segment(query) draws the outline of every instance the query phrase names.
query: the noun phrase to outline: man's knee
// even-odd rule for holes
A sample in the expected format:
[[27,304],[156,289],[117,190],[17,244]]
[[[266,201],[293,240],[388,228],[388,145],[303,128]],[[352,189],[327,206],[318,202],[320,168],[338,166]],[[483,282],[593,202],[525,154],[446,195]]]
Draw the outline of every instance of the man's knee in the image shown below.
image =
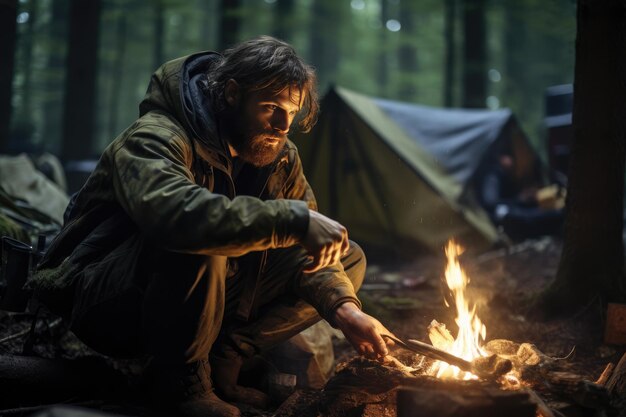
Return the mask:
[[364,281],[366,266],[366,257],[360,246],[350,239],[350,247],[347,254],[341,260],[344,270],[352,283],[356,292],[358,291]]

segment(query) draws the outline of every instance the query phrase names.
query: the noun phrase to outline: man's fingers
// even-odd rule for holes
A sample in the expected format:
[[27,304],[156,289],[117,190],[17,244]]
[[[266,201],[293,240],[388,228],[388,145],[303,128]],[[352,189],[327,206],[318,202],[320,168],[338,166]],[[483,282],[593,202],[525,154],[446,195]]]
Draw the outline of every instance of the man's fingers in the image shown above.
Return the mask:
[[387,337],[384,338],[384,339],[387,346],[395,346],[395,342],[391,339]]
[[377,333],[376,332],[374,341],[375,343],[375,347],[376,353],[377,353],[385,357],[388,353],[387,345],[381,336]]
[[322,267],[320,254],[319,256],[313,256],[311,261],[306,264],[303,270],[304,273],[312,273],[318,271]]
[[341,251],[341,255],[342,257],[347,254],[348,251],[350,247],[350,243],[346,234],[346,238],[342,241]]
[[326,247],[321,250],[319,255],[312,257],[313,260],[307,264],[303,270],[303,272],[308,273],[315,272],[321,269],[334,264],[340,261],[342,256],[342,252],[340,252],[339,248],[335,246],[329,246],[331,247]]

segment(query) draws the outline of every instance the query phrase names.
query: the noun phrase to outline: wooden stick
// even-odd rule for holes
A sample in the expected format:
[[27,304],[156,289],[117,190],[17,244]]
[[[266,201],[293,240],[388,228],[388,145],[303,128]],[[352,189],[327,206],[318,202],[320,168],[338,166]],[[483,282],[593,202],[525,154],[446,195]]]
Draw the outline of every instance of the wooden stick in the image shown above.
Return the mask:
[[603,386],[605,386],[607,383],[616,365],[612,363],[608,363],[596,382],[596,384]]
[[611,396],[617,394],[621,396],[626,396],[626,352],[621,358],[605,385]]
[[523,390],[529,394],[531,401],[537,405],[537,410],[538,416],[545,417],[555,417],[555,415],[549,407],[545,403],[541,397],[532,389]]
[[10,335],[4,338],[0,339],[0,344],[16,339],[25,335],[29,333],[30,329],[30,326],[22,331],[19,332],[12,335]]
[[[31,326],[30,326],[25,329],[17,333],[8,336],[4,338],[0,339],[0,344],[16,339],[23,336],[27,334],[31,331]],[[59,318],[48,324],[48,328],[51,329],[55,327],[61,323],[62,319]]]

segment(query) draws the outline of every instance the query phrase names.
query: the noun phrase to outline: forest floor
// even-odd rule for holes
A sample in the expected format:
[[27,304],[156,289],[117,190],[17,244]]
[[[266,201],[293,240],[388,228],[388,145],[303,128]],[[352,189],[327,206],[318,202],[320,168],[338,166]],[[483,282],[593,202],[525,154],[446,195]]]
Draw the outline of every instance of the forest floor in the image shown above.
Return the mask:
[[[597,379],[608,362],[619,360],[626,347],[603,345],[604,327],[604,314],[597,299],[582,307],[572,315],[546,321],[535,321],[529,307],[528,300],[547,286],[555,278],[561,251],[561,241],[551,238],[521,242],[507,249],[501,249],[473,257],[461,255],[460,264],[470,280],[467,290],[470,305],[475,303],[477,315],[486,327],[486,340],[505,339],[520,343],[533,343],[545,354],[552,357],[565,357],[574,349],[570,362],[572,371],[592,381]],[[444,295],[449,292],[443,281],[447,261],[442,249],[441,255],[425,257],[394,270],[387,268],[374,267],[368,269],[365,290],[360,293],[366,311],[378,318],[399,337],[428,341],[428,326],[433,319],[445,324],[454,336],[457,328],[454,321],[456,310],[445,305]],[[391,282],[391,289],[369,289],[367,284]]]
[[[574,353],[566,361],[568,371],[590,381],[595,381],[609,362],[616,364],[626,350],[625,346],[611,346],[603,343],[604,325],[604,314],[597,301],[582,307],[573,315],[548,321],[535,321],[528,318],[527,297],[545,288],[555,276],[561,251],[561,242],[553,237],[520,243],[508,249],[503,249],[476,256],[461,256],[461,265],[471,280],[468,289],[471,304],[476,304],[478,315],[486,327],[486,340],[505,339],[520,343],[532,343],[545,354],[552,357],[567,357],[574,348]],[[369,265],[364,286],[359,294],[366,312],[376,317],[400,338],[428,341],[427,328],[433,319],[445,324],[452,334],[456,334],[455,311],[445,306],[443,281],[446,259],[443,252],[439,255],[426,256],[408,264],[389,266]],[[47,318],[41,326],[30,355],[42,357],[63,357],[73,359],[94,353],[82,347],[62,325],[50,330],[50,324],[57,325],[53,318]],[[25,335],[4,341],[7,337],[26,331],[32,321],[28,315],[0,313],[0,355],[19,354],[23,351]],[[345,339],[334,342],[336,362],[343,362],[356,355]],[[101,402],[96,402],[95,408],[131,415],[144,414],[131,408],[103,406]],[[30,409],[3,414],[1,410],[0,409],[0,415],[30,415]],[[247,410],[244,414],[251,416],[268,416],[272,414]],[[30,403],[30,407],[44,404]],[[68,402],[81,402],[69,398]]]

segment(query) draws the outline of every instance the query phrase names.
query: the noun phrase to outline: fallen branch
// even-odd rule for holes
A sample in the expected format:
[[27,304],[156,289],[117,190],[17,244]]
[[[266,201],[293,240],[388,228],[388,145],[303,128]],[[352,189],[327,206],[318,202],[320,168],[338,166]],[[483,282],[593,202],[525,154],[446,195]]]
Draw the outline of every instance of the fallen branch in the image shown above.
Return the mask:
[[[0,344],[16,339],[22,337],[26,335],[31,331],[31,327],[29,325],[29,327],[19,332],[1,339],[0,340]],[[60,318],[55,320],[48,325],[48,328],[51,329],[57,326],[61,323],[62,319],[61,320]]]
[[523,390],[528,393],[532,402],[536,404],[537,408],[537,415],[541,417],[555,417],[554,412],[550,409],[539,395],[535,391],[530,389]]
[[615,367],[616,366],[612,363],[608,363],[607,365],[600,376],[596,382],[599,385],[606,386],[607,383]]
[[613,371],[605,386],[608,390],[610,394],[614,396],[618,396],[622,398],[626,398],[626,352],[621,358],[617,365]]
[[25,329],[24,330],[14,334],[1,339],[0,340],[0,344],[19,338],[29,333],[30,329],[30,327]]

